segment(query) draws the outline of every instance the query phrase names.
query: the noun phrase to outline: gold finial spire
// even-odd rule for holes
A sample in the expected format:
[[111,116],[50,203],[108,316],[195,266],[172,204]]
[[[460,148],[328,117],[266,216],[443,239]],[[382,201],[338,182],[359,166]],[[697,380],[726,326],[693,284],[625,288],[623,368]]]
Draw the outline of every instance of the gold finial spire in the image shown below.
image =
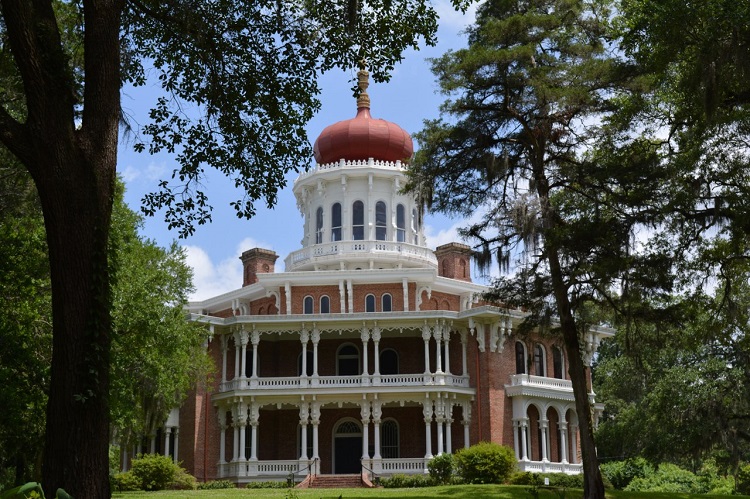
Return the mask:
[[369,72],[365,68],[363,63],[361,67],[357,74],[358,78],[358,82],[359,94],[357,98],[357,108],[360,109],[364,108],[369,109],[370,107],[370,99],[368,94],[367,89],[369,85]]

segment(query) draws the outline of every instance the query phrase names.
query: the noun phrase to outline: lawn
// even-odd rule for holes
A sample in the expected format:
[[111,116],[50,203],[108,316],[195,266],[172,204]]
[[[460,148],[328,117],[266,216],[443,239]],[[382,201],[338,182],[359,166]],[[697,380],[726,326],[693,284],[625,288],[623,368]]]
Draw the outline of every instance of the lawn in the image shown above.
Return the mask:
[[[132,492],[112,494],[114,499],[173,499],[194,498],[198,499],[221,498],[237,498],[250,497],[254,498],[299,499],[395,498],[417,499],[442,498],[459,499],[520,498],[533,499],[528,486],[475,485],[461,485],[420,488],[380,489],[245,489],[231,489],[187,491]],[[637,493],[617,491],[607,491],[607,497],[613,499],[730,499],[748,498],[749,496],[700,495],[668,493]],[[539,489],[539,498],[546,499],[579,498],[583,495],[581,489],[570,489],[565,492]]]

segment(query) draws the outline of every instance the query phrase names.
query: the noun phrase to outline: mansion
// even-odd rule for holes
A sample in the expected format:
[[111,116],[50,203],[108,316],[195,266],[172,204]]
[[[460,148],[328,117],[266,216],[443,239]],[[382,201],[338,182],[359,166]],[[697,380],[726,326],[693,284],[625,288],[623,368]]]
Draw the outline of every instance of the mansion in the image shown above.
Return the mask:
[[[457,242],[429,249],[424,238],[420,206],[414,194],[404,193],[405,168],[413,153],[412,138],[396,124],[370,117],[366,73],[361,72],[357,116],[325,128],[314,145],[316,168],[301,174],[292,187],[303,218],[303,245],[279,263],[277,253],[263,248],[250,249],[241,255],[244,271],[241,288],[188,306],[192,320],[206,325],[212,335],[207,347],[218,369],[209,386],[198,386],[152,441],[152,451],[170,454],[200,480],[227,479],[239,484],[259,480],[284,480],[291,476],[367,473],[375,477],[425,473],[430,458],[488,440],[514,448],[521,471],[580,473],[576,412],[565,352],[560,341],[515,333],[525,313],[482,301],[486,287],[471,281],[471,248]],[[589,363],[601,339],[612,334],[607,328],[592,328],[584,339]]]

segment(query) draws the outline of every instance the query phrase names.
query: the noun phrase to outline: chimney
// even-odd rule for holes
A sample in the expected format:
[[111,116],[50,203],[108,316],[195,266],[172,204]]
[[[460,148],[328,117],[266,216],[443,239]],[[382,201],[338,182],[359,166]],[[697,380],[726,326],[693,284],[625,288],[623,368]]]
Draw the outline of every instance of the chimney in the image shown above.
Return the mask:
[[435,252],[438,262],[438,275],[443,277],[470,282],[472,281],[471,276],[470,264],[473,251],[468,245],[454,242],[443,245],[436,248]]
[[273,273],[275,264],[278,256],[274,251],[261,248],[253,248],[242,253],[240,258],[243,263],[243,287],[254,283],[258,281],[257,274],[262,273]]

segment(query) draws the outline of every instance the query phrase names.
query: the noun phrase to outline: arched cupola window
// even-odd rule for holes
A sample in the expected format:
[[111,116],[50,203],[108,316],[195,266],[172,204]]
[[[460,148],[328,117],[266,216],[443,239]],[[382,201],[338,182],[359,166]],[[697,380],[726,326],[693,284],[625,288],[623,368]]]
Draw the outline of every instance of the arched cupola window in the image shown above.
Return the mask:
[[397,204],[396,214],[397,236],[397,242],[406,242],[405,217],[405,208],[403,204]]
[[365,298],[365,312],[375,312],[375,296],[372,294],[368,294]]
[[326,314],[330,313],[330,299],[329,297],[324,295],[320,299],[320,313],[322,314]]
[[386,208],[386,204],[382,201],[378,201],[376,204],[375,216],[376,222],[376,240],[387,240]]
[[314,312],[314,301],[312,296],[306,296],[303,301],[303,313],[306,314],[313,314]]
[[337,202],[332,205],[331,215],[332,219],[331,224],[332,225],[331,232],[331,241],[338,241],[342,240],[342,217],[341,204]]
[[541,344],[537,344],[534,348],[534,374],[537,376],[546,376],[545,367],[545,363],[544,348]]
[[318,207],[316,211],[316,221],[315,244],[319,244],[323,242],[323,225],[324,211],[322,207]]
[[364,205],[362,201],[356,201],[353,203],[352,220],[352,240],[364,240]]
[[526,362],[525,347],[521,341],[517,341],[515,345],[515,356],[516,370],[516,374],[526,374]]
[[392,311],[392,296],[387,293],[382,295],[381,300],[381,311],[384,312],[388,312]]

